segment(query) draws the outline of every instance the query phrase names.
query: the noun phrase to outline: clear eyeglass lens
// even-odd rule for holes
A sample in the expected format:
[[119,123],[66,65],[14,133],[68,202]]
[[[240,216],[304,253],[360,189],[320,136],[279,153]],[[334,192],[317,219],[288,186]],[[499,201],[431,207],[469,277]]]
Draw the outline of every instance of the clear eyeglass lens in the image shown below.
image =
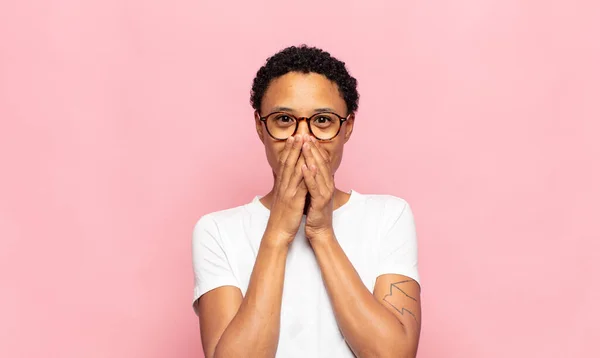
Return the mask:
[[286,139],[290,136],[292,136],[296,128],[296,120],[293,116],[283,113],[275,113],[267,117],[266,122],[269,133],[274,137],[278,139]]
[[327,113],[318,114],[310,118],[310,124],[311,130],[316,137],[324,140],[333,138],[338,132],[340,127],[340,119],[335,115]]

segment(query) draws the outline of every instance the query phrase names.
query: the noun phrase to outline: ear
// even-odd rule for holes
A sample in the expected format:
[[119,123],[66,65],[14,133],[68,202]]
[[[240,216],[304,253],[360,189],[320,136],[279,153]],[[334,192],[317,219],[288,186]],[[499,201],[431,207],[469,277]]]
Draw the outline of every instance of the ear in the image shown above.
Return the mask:
[[344,142],[345,143],[349,140],[353,130],[355,115],[354,113],[350,113],[352,114],[348,115],[347,119],[345,122],[346,127],[345,131]]
[[257,110],[254,112],[255,126],[259,138],[264,144],[264,135],[262,121],[260,120],[260,116]]

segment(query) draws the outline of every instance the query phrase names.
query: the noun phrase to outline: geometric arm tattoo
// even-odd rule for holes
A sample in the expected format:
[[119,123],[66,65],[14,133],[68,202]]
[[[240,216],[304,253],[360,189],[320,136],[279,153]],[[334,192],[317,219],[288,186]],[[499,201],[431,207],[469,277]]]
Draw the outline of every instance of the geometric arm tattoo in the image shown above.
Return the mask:
[[403,295],[417,302],[417,299],[408,295],[401,287],[400,285],[408,282],[412,282],[412,280],[406,280],[402,281],[396,282],[390,285],[390,293],[385,295],[382,299],[400,313],[403,317],[405,312],[409,313],[418,323],[416,316],[411,311],[404,307],[400,308],[396,307],[394,304],[387,300],[387,298],[396,295],[395,297],[398,297],[398,295]]

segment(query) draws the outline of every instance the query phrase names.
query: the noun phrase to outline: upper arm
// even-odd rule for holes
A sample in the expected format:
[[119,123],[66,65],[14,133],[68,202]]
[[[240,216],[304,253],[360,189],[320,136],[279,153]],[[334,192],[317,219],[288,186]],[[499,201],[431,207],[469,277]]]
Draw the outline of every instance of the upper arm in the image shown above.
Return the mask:
[[239,288],[232,286],[223,286],[204,293],[195,303],[195,307],[198,313],[202,344],[205,357],[210,358],[214,356],[215,350],[220,339],[229,324],[235,316],[241,304],[243,297]]
[[389,202],[388,213],[395,213],[389,216],[386,226],[385,232],[380,239],[379,246],[379,260],[377,270],[377,277],[373,293],[377,300],[396,317],[403,326],[412,351],[416,352],[420,333],[421,321],[421,312],[419,275],[418,268],[418,250],[416,230],[412,210],[408,203],[403,200],[394,200]]
[[421,313],[420,286],[416,281],[407,276],[396,274],[384,274],[377,278],[373,294],[377,300],[397,318],[403,326],[410,345],[416,353],[420,334],[421,322]]
[[387,210],[390,214],[385,223],[386,228],[379,242],[379,258],[377,270],[377,276],[388,274],[400,274],[411,278],[418,282],[420,279],[418,269],[418,246],[416,230],[413,214],[411,208],[407,202],[403,200],[395,200],[390,202]]
[[194,296],[194,308],[199,317],[201,336],[205,357],[213,357],[217,345],[223,333],[236,314],[242,301],[242,295],[238,281],[230,263],[226,245],[219,234],[217,225],[208,215],[201,218],[194,227],[192,245],[192,258],[195,281]]

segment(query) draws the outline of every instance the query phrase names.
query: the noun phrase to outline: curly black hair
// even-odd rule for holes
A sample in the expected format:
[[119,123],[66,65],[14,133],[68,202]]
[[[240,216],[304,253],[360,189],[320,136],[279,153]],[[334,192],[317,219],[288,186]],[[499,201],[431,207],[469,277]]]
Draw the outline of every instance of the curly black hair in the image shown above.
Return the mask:
[[254,79],[251,92],[250,103],[255,110],[260,110],[262,99],[271,81],[290,72],[315,73],[323,75],[337,85],[341,95],[346,103],[349,113],[355,112],[358,108],[359,95],[357,91],[357,80],[349,74],[345,66],[345,63],[333,57],[327,52],[321,49],[304,45],[298,47],[291,46],[284,49],[267,59],[266,64],[259,69]]

